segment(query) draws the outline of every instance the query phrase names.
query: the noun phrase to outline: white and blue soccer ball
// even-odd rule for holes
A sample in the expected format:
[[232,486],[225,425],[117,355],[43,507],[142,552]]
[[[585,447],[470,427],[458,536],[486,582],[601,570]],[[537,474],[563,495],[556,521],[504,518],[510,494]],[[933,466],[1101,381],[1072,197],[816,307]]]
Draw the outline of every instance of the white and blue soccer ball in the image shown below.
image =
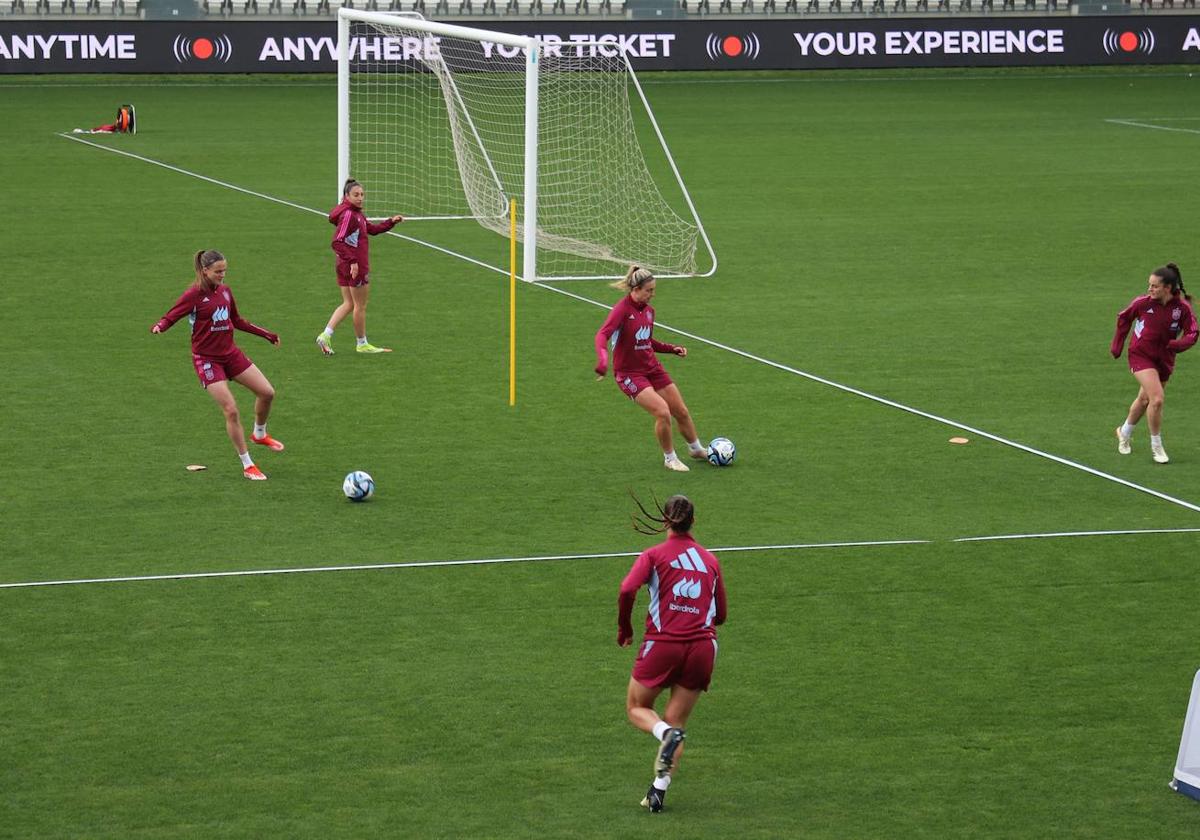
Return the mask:
[[374,494],[375,483],[372,477],[365,471],[357,470],[347,474],[343,482],[342,489],[347,498],[355,502],[367,501]]
[[716,437],[711,440],[708,448],[707,457],[710,463],[716,466],[728,466],[733,462],[736,456],[736,449],[734,443],[729,439],[725,437]]

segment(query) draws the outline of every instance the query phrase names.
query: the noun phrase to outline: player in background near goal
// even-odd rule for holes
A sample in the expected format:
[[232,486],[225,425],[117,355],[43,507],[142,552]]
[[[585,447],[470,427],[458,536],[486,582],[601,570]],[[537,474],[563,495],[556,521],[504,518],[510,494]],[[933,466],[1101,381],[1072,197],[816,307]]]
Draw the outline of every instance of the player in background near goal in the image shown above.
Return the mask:
[[[618,646],[629,646],[633,637],[631,614],[639,588],[648,587],[649,602],[644,639],[637,656],[627,690],[626,713],[632,725],[653,735],[659,744],[654,765],[655,776],[641,804],[652,812],[660,812],[682,753],[687,721],[701,693],[708,690],[717,651],[716,626],[725,622],[727,609],[723,579],[717,559],[691,537],[695,509],[687,497],[675,494],[652,514],[638,502],[643,518],[634,517],[634,527],[642,533],[659,534],[669,530],[667,540],[641,553],[621,584],[618,602]],[[666,687],[671,690],[661,719],[653,707],[657,697]]]
[[357,342],[356,350],[360,353],[378,353],[391,352],[389,348],[372,346],[367,339],[365,321],[369,290],[369,247],[368,236],[387,232],[404,219],[401,215],[394,215],[379,223],[369,222],[363,212],[365,193],[363,186],[354,179],[348,179],[343,186],[343,200],[327,216],[336,229],[331,244],[336,256],[335,273],[343,301],[333,312],[324,331],[316,339],[316,343],[325,355],[333,355],[332,338],[334,330],[347,314],[353,312],[353,324]]
[[249,454],[235,398],[229,388],[228,381],[236,381],[255,394],[255,420],[252,441],[276,451],[283,451],[284,445],[267,434],[267,421],[275,393],[274,388],[257,366],[234,344],[233,328],[259,336],[278,346],[280,342],[278,335],[240,317],[230,288],[223,283],[227,270],[227,260],[218,250],[197,251],[194,260],[196,282],[185,291],[171,308],[150,330],[155,334],[162,333],[186,315],[191,325],[191,343],[194,367],[201,384],[222,409],[226,422],[226,430],[241,460],[245,478],[264,481],[267,477],[253,462]]
[[625,394],[654,417],[656,436],[664,454],[665,467],[678,471],[689,471],[688,467],[676,455],[672,438],[672,416],[688,443],[690,456],[699,459],[707,458],[707,448],[700,443],[694,423],[679,391],[656,357],[655,353],[671,353],[685,358],[688,353],[686,347],[659,342],[652,337],[655,310],[649,305],[655,294],[656,280],[649,270],[633,264],[625,277],[610,285],[628,293],[613,307],[594,339],[597,361],[594,372],[603,380],[608,366],[608,345],[612,342],[614,374],[618,385]]
[[1196,344],[1198,332],[1197,323],[1190,301],[1192,297],[1185,291],[1178,266],[1174,262],[1153,270],[1148,279],[1147,294],[1137,297],[1117,315],[1116,331],[1109,350],[1114,358],[1119,358],[1131,326],[1133,332],[1128,351],[1129,368],[1139,383],[1139,391],[1130,408],[1125,422],[1116,429],[1119,453],[1124,455],[1132,452],[1131,439],[1134,428],[1141,418],[1146,414],[1150,433],[1152,458],[1157,463],[1166,464],[1169,460],[1162,443],[1161,429],[1164,400],[1164,387],[1174,369],[1176,354],[1184,351]]

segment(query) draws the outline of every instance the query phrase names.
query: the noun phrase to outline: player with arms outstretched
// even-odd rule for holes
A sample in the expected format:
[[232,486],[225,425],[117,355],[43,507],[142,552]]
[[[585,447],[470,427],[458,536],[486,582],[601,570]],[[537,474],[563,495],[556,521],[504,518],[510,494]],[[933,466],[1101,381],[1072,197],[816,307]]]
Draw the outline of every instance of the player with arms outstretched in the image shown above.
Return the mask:
[[331,246],[336,255],[335,274],[343,302],[335,308],[324,331],[315,338],[317,345],[325,355],[333,355],[332,338],[334,330],[347,314],[353,312],[353,324],[357,342],[356,351],[360,353],[380,353],[391,352],[389,348],[372,346],[367,340],[365,318],[369,294],[369,237],[389,231],[404,218],[400,215],[394,215],[378,223],[369,222],[363,211],[365,192],[363,186],[355,179],[348,179],[343,186],[343,200],[329,213],[328,218],[335,228]]
[[1134,428],[1143,415],[1147,415],[1153,461],[1164,465],[1170,461],[1162,444],[1161,429],[1164,400],[1164,387],[1174,369],[1176,354],[1192,347],[1197,341],[1198,329],[1189,294],[1185,291],[1178,266],[1172,262],[1154,270],[1148,278],[1147,294],[1137,297],[1118,314],[1115,334],[1109,349],[1114,359],[1120,357],[1126,338],[1132,328],[1133,333],[1128,352],[1129,367],[1139,385],[1139,391],[1131,405],[1126,420],[1116,431],[1119,454],[1128,454],[1132,451],[1131,438]]
[[221,408],[225,416],[227,432],[241,460],[245,477],[252,480],[264,480],[268,477],[254,464],[249,454],[236,401],[228,385],[228,381],[236,381],[255,394],[255,421],[252,441],[276,451],[283,451],[284,445],[267,434],[267,421],[275,394],[274,388],[260,370],[234,343],[233,332],[234,328],[262,337],[278,347],[279,335],[246,320],[240,316],[230,288],[224,282],[228,262],[218,250],[197,251],[194,260],[196,282],[185,291],[171,308],[150,330],[155,334],[162,333],[186,315],[191,325],[191,344],[194,367],[201,384]]
[[[654,515],[638,504],[645,519],[634,518],[635,529],[650,535],[670,531],[666,541],[641,553],[621,584],[618,602],[618,646],[629,646],[633,638],[631,615],[638,590],[645,585],[650,596],[644,635],[627,689],[626,715],[634,726],[653,735],[659,744],[654,767],[655,777],[641,804],[652,812],[661,812],[673,772],[678,769],[687,721],[701,693],[709,688],[717,651],[716,626],[724,623],[727,611],[723,578],[718,560],[691,536],[695,508],[686,496],[674,495]],[[665,688],[671,690],[661,719],[653,705]]]
[[612,342],[615,379],[623,393],[654,417],[656,437],[662,449],[666,468],[678,471],[689,471],[688,467],[676,455],[672,438],[672,416],[688,443],[690,457],[701,459],[708,457],[706,447],[700,443],[694,423],[678,389],[657,358],[656,353],[667,353],[687,357],[687,347],[659,342],[652,337],[655,313],[650,303],[655,294],[656,280],[649,270],[633,264],[625,277],[611,285],[628,293],[613,307],[594,339],[597,362],[594,370],[601,380],[607,372],[609,359],[608,346]]

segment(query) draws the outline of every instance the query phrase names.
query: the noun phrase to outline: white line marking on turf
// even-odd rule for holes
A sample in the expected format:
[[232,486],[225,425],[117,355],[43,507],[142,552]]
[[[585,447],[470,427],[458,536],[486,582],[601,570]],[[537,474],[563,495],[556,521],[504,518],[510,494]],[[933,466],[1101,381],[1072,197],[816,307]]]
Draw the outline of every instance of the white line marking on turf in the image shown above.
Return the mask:
[[[613,552],[434,561],[417,561],[377,564],[309,567],[127,576],[0,583],[0,589],[10,589],[78,585],[242,577],[253,577],[310,573],[387,570],[413,568],[450,567],[573,560],[606,559],[638,556],[640,551]],[[853,541],[717,547],[710,549],[714,554],[766,551],[796,551],[837,548],[885,547],[907,545],[931,545],[940,540],[909,539],[905,540]],[[954,543],[1035,539],[1187,533],[1200,533],[1200,528],[1179,528],[1175,529],[1135,529],[1040,533],[966,537],[949,540]]]
[[[966,431],[1001,444],[1020,450],[1119,484],[1200,513],[1200,506],[1177,498],[1079,463],[982,430],[977,428],[836,382],[679,329],[657,320],[655,326],[671,332],[839,390],[943,424],[957,430]],[[538,283],[541,287],[610,310],[611,306],[559,288]]]
[[[242,193],[305,212],[325,217],[328,215],[320,210],[245,188],[157,160],[114,148],[67,133],[59,133],[57,136],[98,149],[153,165]],[[429,242],[390,230],[389,235],[411,242],[422,245],[451,256],[459,258],[485,268],[499,270],[479,261]]]
[[[728,345],[658,322],[658,326],[668,331],[757,362],[863,398],[931,420],[1055,462],[1113,482],[1199,513],[1200,506],[1084,465],[950,419],[946,418],[818,376]],[[151,164],[236,191],[306,212],[324,216],[321,211],[241,187],[149,158],[113,148],[61,132],[58,136],[95,148]],[[436,245],[396,233],[392,230],[391,234],[405,240],[424,245],[451,256],[459,257],[479,266],[504,273],[494,267]],[[540,282],[533,282],[533,285],[611,311],[611,305]]]
[[955,543],[993,541],[1035,539],[1073,537],[1128,535],[1191,533],[1200,533],[1200,528],[1173,528],[1169,529],[1140,529],[1089,531],[1037,533],[1033,534],[1018,534],[966,537],[954,539]]
[[[1108,123],[1128,126],[1145,128],[1163,131],[1200,134],[1200,129],[1185,128],[1165,126],[1140,121],[1120,119],[1105,119],[1104,121]],[[1175,119],[1173,118],[1161,118],[1164,119]]]
[[[484,565],[570,560],[603,559],[638,556],[640,551],[618,552],[434,561],[417,561],[393,563],[250,570],[168,574],[6,583],[0,583],[0,589],[23,588],[88,584],[258,576],[327,572],[362,571],[449,566]],[[725,553],[756,551],[859,547],[926,544],[928,540],[887,540],[873,541],[745,546],[714,548],[710,551]]]

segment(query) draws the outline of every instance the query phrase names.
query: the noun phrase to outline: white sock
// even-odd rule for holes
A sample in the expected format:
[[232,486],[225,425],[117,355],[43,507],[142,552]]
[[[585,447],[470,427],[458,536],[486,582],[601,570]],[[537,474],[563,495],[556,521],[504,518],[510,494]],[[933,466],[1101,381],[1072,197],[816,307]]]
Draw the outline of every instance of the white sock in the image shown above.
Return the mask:
[[1152,446],[1156,446],[1161,447],[1162,443],[1161,434],[1157,435],[1151,434],[1150,438]]
[[248,451],[239,454],[244,469],[253,466],[253,462],[251,457]]
[[1120,428],[1120,433],[1122,437],[1127,439],[1131,437],[1135,427],[1126,421],[1122,425]]
[[672,727],[664,721],[661,720],[655,724],[652,730],[652,735],[661,742],[667,731]]
[[705,451],[705,447],[701,444],[699,439],[692,441],[688,444],[690,452],[701,452]]
[[368,343],[366,335],[360,337],[356,337],[357,346],[362,346]]
[[332,338],[334,332],[334,328],[328,324],[324,329],[323,333],[326,338]]
[[265,423],[261,425],[256,422],[253,427],[253,437],[260,439],[266,436],[267,432]]
[[674,450],[664,453],[664,462],[667,463],[678,460],[678,456]]
[[654,788],[661,791],[666,791],[669,787],[671,783],[671,777],[669,774],[664,776],[655,778],[653,782]]

